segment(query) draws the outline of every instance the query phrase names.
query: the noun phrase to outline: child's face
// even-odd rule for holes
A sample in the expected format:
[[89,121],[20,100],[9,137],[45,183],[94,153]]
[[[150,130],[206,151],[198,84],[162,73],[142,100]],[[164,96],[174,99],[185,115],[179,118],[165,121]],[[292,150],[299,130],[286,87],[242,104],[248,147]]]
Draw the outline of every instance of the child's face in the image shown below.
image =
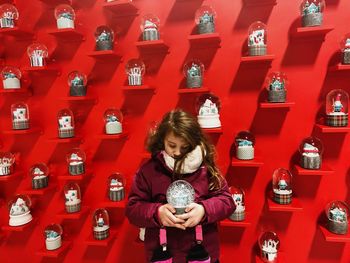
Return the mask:
[[177,136],[175,136],[173,132],[169,132],[165,137],[164,142],[165,152],[170,156],[176,159],[181,157],[188,152],[189,148],[190,148],[190,144],[181,137]]

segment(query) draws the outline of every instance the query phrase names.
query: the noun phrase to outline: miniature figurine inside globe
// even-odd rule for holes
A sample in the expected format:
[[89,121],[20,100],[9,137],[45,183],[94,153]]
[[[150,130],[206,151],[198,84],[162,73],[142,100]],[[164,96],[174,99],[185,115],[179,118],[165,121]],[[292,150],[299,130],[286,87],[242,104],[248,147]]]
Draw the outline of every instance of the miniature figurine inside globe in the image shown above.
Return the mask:
[[232,215],[231,214],[229,218],[233,221],[243,221],[245,218],[245,195],[244,191],[240,188],[232,186],[228,188],[230,192],[233,200],[235,204],[236,208]]
[[10,152],[0,152],[0,176],[11,175],[9,174],[13,173],[15,160],[15,156]]
[[147,14],[142,18],[140,26],[142,33],[142,37],[143,41],[147,41],[158,40],[160,39],[159,29],[160,23],[160,21],[158,17],[152,14]]
[[58,137],[61,138],[69,138],[74,137],[74,119],[72,111],[69,109],[63,109],[59,111],[57,116],[58,126]]
[[145,73],[145,65],[142,60],[138,59],[130,59],[127,63],[125,67],[125,71],[128,77],[128,84],[131,86],[138,86],[142,85],[142,78]]
[[304,139],[301,143],[299,147],[299,152],[301,157],[300,162],[301,167],[305,168],[306,169],[320,169],[321,167],[322,159],[323,147],[322,143],[318,138],[314,137],[309,137]]
[[31,204],[31,199],[26,195],[17,195],[11,199],[8,204],[9,206],[9,212],[10,216],[9,223],[10,226],[18,226],[26,224],[32,221],[32,216],[30,212]]
[[19,17],[19,14],[17,9],[14,5],[5,3],[7,4],[4,4],[0,5],[0,28],[14,28]]
[[49,250],[55,250],[61,247],[62,243],[62,238],[63,230],[60,224],[51,224],[47,226],[46,225],[44,232],[45,241],[46,249]]
[[2,69],[1,74],[1,75],[3,82],[3,88],[6,89],[17,89],[21,88],[20,80],[22,76],[21,72],[19,69],[19,68],[12,66],[6,66]]
[[68,152],[66,156],[66,160],[68,165],[68,170],[70,175],[77,175],[84,174],[85,172],[85,167],[86,155],[84,151],[79,148],[74,148]]
[[235,140],[236,154],[236,158],[240,160],[250,160],[254,159],[254,155],[255,151],[254,149],[255,143],[255,138],[253,134],[248,131],[242,131],[237,134]]
[[213,94],[209,93],[205,94],[204,94],[197,98],[196,105],[197,116],[198,122],[202,129],[203,128],[216,128],[221,127],[220,117],[219,113],[221,104],[219,98]]
[[96,49],[97,51],[106,50],[113,50],[114,33],[112,29],[106,26],[99,26],[96,30],[94,34],[96,42]]
[[32,188],[35,189],[39,189],[44,188],[48,186],[49,174],[49,169],[45,163],[36,163],[38,164],[34,164],[30,169],[29,173],[32,180]]
[[186,181],[182,180],[177,180],[172,183],[168,188],[166,194],[167,202],[175,208],[176,212],[176,214],[181,214],[185,213],[185,209],[189,204],[194,202],[195,194],[194,188],[191,185],[191,184]]
[[92,221],[93,231],[93,235],[96,240],[103,240],[109,237],[109,230],[110,228],[109,217],[108,213],[106,209],[100,208],[101,209],[97,209],[94,213]]
[[28,106],[26,103],[22,102],[19,102],[11,105],[12,124],[12,128],[15,130],[21,130],[28,129],[29,127],[29,111]]
[[70,96],[85,96],[86,94],[87,77],[86,76],[84,73],[77,71],[73,71],[69,73],[68,78],[68,84],[70,88]]
[[343,127],[348,125],[348,114],[349,96],[347,92],[341,89],[336,89],[331,91],[327,94],[326,101],[326,125],[336,127]]
[[73,182],[68,182],[64,187],[64,188],[65,208],[67,213],[75,213],[80,211],[81,209],[81,194],[79,185]]
[[55,9],[55,16],[57,23],[57,28],[59,29],[70,28],[74,28],[75,13],[73,8],[70,6],[66,4],[60,4],[62,5],[58,5]]
[[278,255],[278,251],[280,246],[280,241],[276,233],[269,231],[261,234],[258,240],[258,242],[261,252],[261,259],[265,262],[277,262]]
[[195,21],[198,26],[198,34],[202,34],[213,33],[215,32],[215,24],[216,12],[211,6],[205,5],[203,6],[202,6],[196,11],[195,16]]
[[348,204],[342,201],[333,201],[329,203],[328,203],[325,210],[328,220],[328,230],[333,233],[338,234],[347,234],[348,232],[349,217],[350,213],[350,209]]
[[325,1],[323,0],[303,0],[300,6],[300,11],[302,19],[302,26],[305,27],[314,26],[318,26],[322,25],[323,21],[323,14],[325,6]]
[[287,169],[281,168],[279,168],[274,171],[273,176],[272,184],[273,192],[273,199],[276,203],[281,204],[290,204],[292,200],[292,175]]
[[266,80],[266,87],[268,91],[268,102],[285,102],[286,100],[286,93],[288,85],[288,81],[285,73],[283,72],[273,72],[271,73],[270,73]]
[[197,88],[202,86],[203,80],[204,71],[204,67],[203,63],[196,59],[192,59],[192,60],[187,61],[183,68],[183,73],[186,78],[187,88]]
[[104,116],[105,126],[105,130],[106,134],[118,134],[122,133],[122,126],[123,116],[122,112],[118,109],[112,108],[105,110]]
[[340,44],[340,46],[342,53],[342,64],[349,65],[350,63],[350,33],[349,33],[345,35]]
[[40,43],[34,43],[27,47],[27,54],[30,59],[30,63],[32,67],[41,67],[46,65],[45,59],[48,57],[48,50],[46,46]]
[[120,173],[116,173],[118,172],[111,174],[108,179],[108,195],[110,200],[113,201],[120,201],[124,199],[125,197],[125,188],[126,180],[124,176]]
[[259,21],[255,21],[257,22],[252,23],[249,28],[248,31],[248,50],[249,56],[257,56],[266,55],[267,53],[267,26],[263,23]]

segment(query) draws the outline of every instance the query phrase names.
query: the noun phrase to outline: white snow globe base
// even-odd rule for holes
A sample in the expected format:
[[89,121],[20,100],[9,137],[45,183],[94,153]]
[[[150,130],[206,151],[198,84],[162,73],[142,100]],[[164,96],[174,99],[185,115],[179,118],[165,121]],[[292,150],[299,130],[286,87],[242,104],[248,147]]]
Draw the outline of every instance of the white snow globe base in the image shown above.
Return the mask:
[[262,258],[264,262],[277,262],[277,252],[274,252],[262,251]]
[[117,122],[110,122],[106,123],[105,128],[106,134],[118,134],[122,133],[122,127],[121,123],[116,121]]
[[62,241],[61,237],[60,235],[56,237],[51,239],[46,239],[45,243],[46,245],[46,249],[49,250],[55,250],[61,247]]
[[197,116],[198,122],[201,128],[217,128],[221,127],[220,116],[221,115],[217,114],[215,115],[207,116],[203,116],[199,115]]
[[17,78],[8,78],[4,80],[3,81],[3,88],[6,89],[20,89],[21,87],[20,80]]
[[30,215],[30,211],[27,211],[27,212],[21,215],[10,215],[9,225],[12,226],[19,226],[24,225],[28,223],[33,220],[31,213]]
[[74,28],[74,21],[70,19],[62,17],[58,19],[57,20],[57,28],[59,29]]

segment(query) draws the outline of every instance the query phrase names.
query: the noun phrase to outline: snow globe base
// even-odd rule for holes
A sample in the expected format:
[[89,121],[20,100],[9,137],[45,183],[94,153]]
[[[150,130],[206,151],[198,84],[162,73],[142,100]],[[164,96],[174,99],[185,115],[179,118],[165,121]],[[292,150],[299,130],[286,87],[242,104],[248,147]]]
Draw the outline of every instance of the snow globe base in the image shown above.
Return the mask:
[[338,234],[347,234],[348,230],[348,222],[337,222],[330,220],[328,220],[328,230],[333,233]]
[[150,30],[148,31],[144,31],[142,35],[143,37],[143,41],[147,41],[158,40],[160,39],[159,34],[160,33],[156,30]]
[[70,86],[70,96],[86,96],[86,87],[83,85],[74,85]]
[[59,134],[58,133],[59,138],[70,138],[74,137],[74,129],[60,129],[58,130]]
[[111,41],[100,41],[96,42],[96,50],[98,51],[109,50],[113,50],[113,42]]
[[4,167],[0,167],[0,176],[4,176],[9,175],[11,174],[13,169],[12,166],[8,166]]
[[80,202],[77,204],[67,205],[66,203],[65,207],[66,211],[68,213],[75,213],[80,211],[81,209],[81,204]]
[[110,122],[105,125],[105,130],[106,134],[118,134],[122,133],[122,127],[121,123],[116,121],[117,122]]
[[6,89],[20,89],[21,87],[20,80],[17,78],[8,78],[4,80],[3,81],[3,88]]
[[184,214],[185,212],[186,207],[174,207],[176,211],[175,214],[178,215]]
[[321,26],[323,21],[323,14],[321,13],[312,13],[310,14],[309,14],[302,16],[302,26],[304,27]]
[[9,225],[12,226],[19,226],[24,225],[28,223],[33,220],[31,213],[30,215],[30,211],[27,211],[27,212],[21,215],[13,215],[15,216],[10,215]]
[[250,160],[254,159],[254,148],[252,147],[238,147],[236,153],[236,158],[240,160]]
[[265,45],[261,45],[263,46],[249,46],[248,49],[249,56],[263,56],[267,54],[267,46]]
[[69,170],[69,174],[72,175],[77,175],[84,174],[85,172],[85,167],[83,162],[76,164],[70,164],[68,170]]
[[198,122],[201,128],[217,128],[221,127],[220,116],[221,115],[215,114],[217,115],[207,116],[201,116],[199,115],[197,116]]
[[187,77],[186,81],[187,85],[187,88],[198,88],[202,86],[202,76],[190,76],[192,77]]
[[306,169],[310,169],[315,170],[320,169],[321,165],[321,158],[320,156],[310,157],[306,156],[302,156],[301,159],[301,163],[300,163],[302,168]]
[[57,236],[56,238],[50,239],[46,239],[45,241],[46,249],[49,250],[55,250],[61,247],[62,243],[61,236]]
[[[99,240],[103,240],[108,238],[110,234],[109,228],[108,228],[104,230],[94,230],[93,233],[94,239]],[[98,228],[97,226],[96,228]]]
[[214,33],[215,31],[215,24],[211,22],[207,22],[209,23],[202,23],[198,24],[198,34],[203,34]]
[[27,120],[16,120],[12,122],[12,126],[14,130],[21,130],[28,129],[29,127],[29,121]]
[[273,198],[274,201],[279,204],[290,204],[292,201],[292,193],[286,194],[284,194],[274,193]]
[[36,178],[38,179],[33,178],[32,181],[32,189],[40,189],[44,188],[48,186],[48,176],[44,176],[43,178]]
[[348,114],[345,114],[341,115],[327,115],[326,118],[326,125],[334,127],[344,127],[348,125]]
[[245,211],[240,211],[242,212],[236,212],[232,213],[229,217],[230,220],[235,221],[243,221],[245,218]]
[[262,251],[261,254],[261,258],[263,261],[264,262],[270,262],[274,263],[277,262],[277,252],[272,252]]
[[348,51],[344,51],[342,54],[342,64],[347,65],[349,65],[350,63],[350,50]]
[[120,201],[124,199],[125,195],[124,189],[120,189],[122,190],[112,191],[110,189],[109,194],[109,199],[112,201]]
[[57,20],[57,28],[60,29],[74,28],[74,20],[62,17],[58,19]]
[[286,90],[269,90],[268,93],[268,102],[273,102],[282,103],[286,101]]

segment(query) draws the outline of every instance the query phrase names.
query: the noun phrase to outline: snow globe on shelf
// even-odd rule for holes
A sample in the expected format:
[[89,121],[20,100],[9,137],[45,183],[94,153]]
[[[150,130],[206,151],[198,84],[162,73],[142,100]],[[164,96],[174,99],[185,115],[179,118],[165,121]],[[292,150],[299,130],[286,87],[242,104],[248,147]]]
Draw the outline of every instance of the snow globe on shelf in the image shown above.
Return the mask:
[[348,229],[350,210],[349,205],[342,201],[333,201],[329,203],[328,203],[325,210],[328,219],[328,223],[327,226],[329,231],[336,234],[341,234],[343,235],[348,233]]
[[278,261],[278,252],[280,245],[280,241],[276,233],[269,231],[262,233],[259,238],[258,243],[260,248],[261,254],[261,259],[265,262],[272,262],[274,263]]
[[73,8],[70,6],[66,4],[61,4],[56,7],[54,12],[57,24],[57,28],[60,29],[74,28],[75,13]]
[[187,88],[198,88],[202,87],[204,71],[204,67],[203,63],[196,59],[191,59],[193,60],[189,60],[184,66],[183,69],[183,73],[186,79],[186,84]]
[[19,69],[19,68],[12,66],[6,66],[2,69],[1,74],[1,75],[3,82],[3,88],[6,89],[20,89],[21,87],[20,78],[21,80],[22,75],[20,70]]
[[19,102],[11,105],[12,124],[12,128],[15,130],[22,130],[29,129],[29,111],[27,103]]
[[63,109],[58,112],[57,120],[58,122],[58,137],[61,138],[70,138],[74,137],[74,117],[72,111],[69,109]]
[[158,17],[152,14],[148,14],[144,16],[143,15],[140,26],[142,33],[142,37],[143,41],[148,41],[159,40],[160,38],[159,25],[160,27],[160,21]]
[[262,56],[267,54],[267,26],[263,23],[259,21],[257,21],[252,24],[251,25],[248,30],[248,52],[249,56]]
[[31,207],[31,199],[26,195],[16,195],[16,196],[12,198],[9,202],[9,217],[10,215],[9,224],[11,226],[19,226],[24,225],[28,223],[33,220],[30,209]]
[[131,86],[141,86],[143,82],[142,78],[145,73],[145,65],[142,60],[138,59],[130,59],[127,63],[125,67],[125,71],[128,77],[128,85]]
[[10,152],[0,152],[0,177],[2,176],[6,176],[12,174],[14,170],[15,156]]
[[112,108],[108,109],[107,109],[104,114],[105,128],[105,133],[108,134],[118,134],[122,133],[122,126],[123,116],[122,112],[118,109]]
[[301,143],[299,147],[299,152],[301,157],[300,160],[300,166],[305,169],[309,169],[316,170],[321,168],[322,164],[322,159],[323,147],[322,143],[318,138],[314,137],[306,137]]
[[327,94],[326,101],[326,124],[327,126],[338,127],[343,127],[348,125],[348,112],[349,96],[347,92],[341,89],[336,89],[331,91]]
[[288,82],[287,78],[285,73],[281,72],[273,72],[268,76],[267,81],[267,85],[266,85],[268,93],[268,102],[277,103],[283,103],[286,101],[286,97]]
[[350,33],[349,33],[345,35],[340,44],[340,46],[342,53],[342,64],[345,65],[350,65]]
[[248,131],[242,131],[237,134],[237,135],[235,139],[236,153],[236,158],[240,160],[250,160],[254,159],[254,155],[255,151],[254,149],[255,143],[255,138],[253,134]]
[[303,0],[300,6],[301,17],[302,21],[302,26],[304,27],[317,26],[321,26],[323,22],[323,14],[325,6],[325,1],[323,0]]
[[274,171],[273,176],[272,182],[273,194],[273,199],[276,203],[281,204],[290,204],[292,201],[292,175],[287,169],[281,168],[279,168]]
[[49,169],[45,163],[37,163],[32,166],[29,171],[32,183],[32,189],[40,189],[45,188],[48,186],[49,176]]
[[201,128],[217,128],[221,127],[220,116],[219,112],[221,104],[219,98],[213,94],[209,93],[199,96],[196,102],[196,110],[198,115],[197,116],[198,122]]
[[85,166],[86,156],[84,151],[78,148],[73,148],[72,150],[68,152],[66,156],[66,160],[68,165],[68,171],[70,175],[80,175],[85,173]]
[[16,21],[17,21],[19,17],[19,13],[17,9],[14,5],[6,3],[1,5],[0,6],[0,28],[14,28],[16,25]]
[[46,65],[46,60],[48,57],[48,51],[47,47],[43,44],[39,43],[34,43],[27,47],[27,54],[30,60],[30,63],[31,67],[42,67]]
[[99,240],[103,240],[108,238],[110,234],[110,228],[109,217],[108,213],[106,209],[100,208],[101,209],[97,209],[94,213],[92,221],[93,229],[93,235],[94,239]]
[[245,219],[245,195],[244,191],[240,188],[232,186],[229,189],[230,192],[236,207],[235,211],[230,215],[229,219],[233,221],[244,221]]
[[50,224],[46,226],[44,232],[45,241],[45,245],[47,250],[55,250],[61,247],[62,243],[62,238],[63,230],[60,224]]
[[68,76],[68,84],[70,88],[70,96],[86,96],[87,88],[87,78],[85,74],[81,72],[77,71],[72,71]]
[[68,182],[64,187],[65,208],[65,209],[67,213],[75,213],[80,211],[81,209],[81,194],[79,185],[73,182]]
[[185,209],[190,203],[194,202],[195,193],[194,189],[191,184],[186,181],[182,180],[175,180],[168,188],[166,194],[166,198],[168,203],[172,205],[175,209],[177,215],[185,213]]
[[196,11],[195,16],[195,21],[197,25],[198,29],[198,34],[203,34],[214,33],[215,31],[215,25],[216,13],[214,9],[210,6],[202,6]]
[[114,44],[114,33],[112,29],[107,26],[99,26],[96,30],[94,36],[95,36],[96,44],[96,51],[111,50],[113,50]]
[[110,200],[113,201],[120,201],[124,199],[125,197],[125,179],[123,175],[119,173],[114,173],[108,177],[108,195]]

